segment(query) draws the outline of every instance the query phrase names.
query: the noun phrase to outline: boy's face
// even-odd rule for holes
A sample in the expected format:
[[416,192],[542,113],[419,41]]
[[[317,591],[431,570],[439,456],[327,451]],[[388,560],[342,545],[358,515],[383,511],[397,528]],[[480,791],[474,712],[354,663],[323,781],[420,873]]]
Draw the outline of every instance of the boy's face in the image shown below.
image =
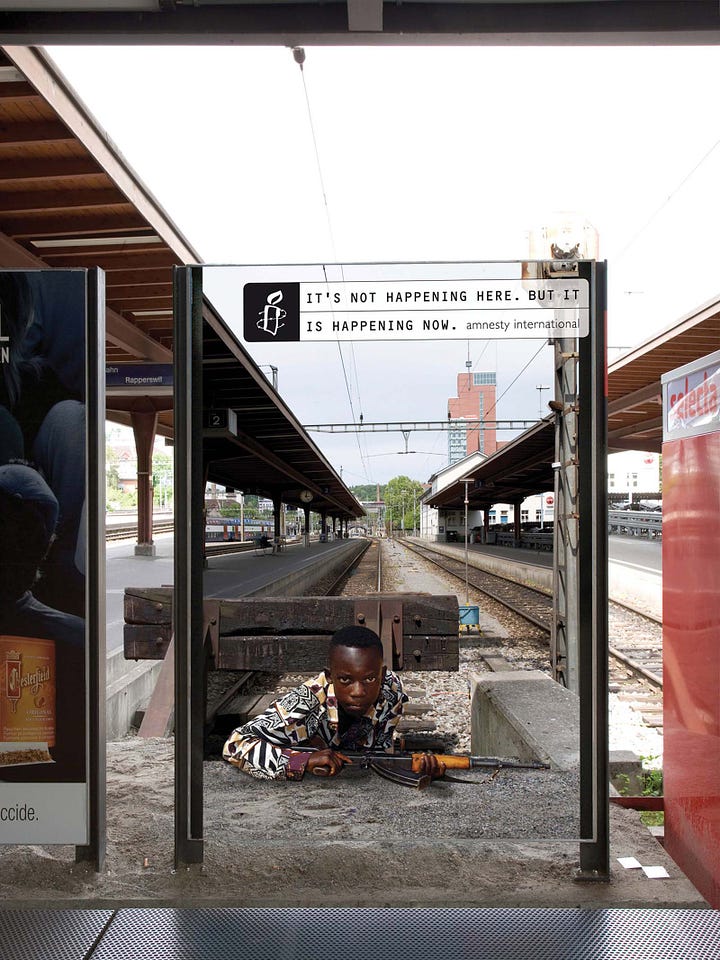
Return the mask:
[[377,702],[385,671],[381,652],[372,648],[336,647],[331,650],[328,667],[326,672],[333,683],[337,702],[345,712],[353,716],[361,716]]

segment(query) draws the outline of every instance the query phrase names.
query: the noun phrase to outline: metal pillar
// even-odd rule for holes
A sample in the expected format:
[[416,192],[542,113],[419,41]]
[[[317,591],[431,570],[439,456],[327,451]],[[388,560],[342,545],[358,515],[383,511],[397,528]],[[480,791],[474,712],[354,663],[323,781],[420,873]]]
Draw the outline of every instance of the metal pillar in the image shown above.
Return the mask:
[[282,535],[281,525],[282,501],[280,497],[273,497],[273,534],[276,544]]
[[514,545],[519,548],[521,544],[521,505],[523,501],[521,500],[513,502],[513,527]]
[[155,555],[152,532],[153,509],[152,470],[152,454],[158,416],[156,408],[151,407],[136,409],[131,412],[131,420],[137,454],[138,467],[137,472],[138,526],[138,541],[135,547],[135,555]]
[[303,506],[304,516],[304,546],[309,548],[310,542],[310,510],[309,506]]
[[174,294],[175,492],[173,612],[175,703],[175,866],[203,862],[203,787],[204,677],[203,557],[204,537],[203,521],[204,483],[202,433],[202,269],[175,267],[174,272]]
[[580,807],[581,838],[592,838],[580,845],[580,879],[609,880],[608,642],[607,499],[607,388],[605,328],[606,322],[606,263],[580,263],[580,276],[589,281],[591,300],[591,333],[580,340],[579,358],[581,381],[579,420],[580,457],[581,463],[578,492],[581,514],[579,545],[579,657],[581,802]]
[[577,341],[573,339],[559,339],[554,341],[555,359],[555,382],[554,403],[556,420],[555,426],[553,590],[553,628],[551,636],[551,659],[554,678],[575,693],[579,693],[578,678],[578,589],[577,574],[579,523],[578,500],[578,434],[577,371],[578,356]]
[[96,268],[88,271],[86,343],[87,369],[86,409],[88,470],[87,475],[87,567],[85,585],[87,604],[87,635],[88,734],[89,750],[87,775],[89,802],[88,844],[75,847],[75,857],[78,862],[90,862],[99,873],[103,868],[106,854],[106,688],[107,684],[105,542],[105,279],[103,272]]

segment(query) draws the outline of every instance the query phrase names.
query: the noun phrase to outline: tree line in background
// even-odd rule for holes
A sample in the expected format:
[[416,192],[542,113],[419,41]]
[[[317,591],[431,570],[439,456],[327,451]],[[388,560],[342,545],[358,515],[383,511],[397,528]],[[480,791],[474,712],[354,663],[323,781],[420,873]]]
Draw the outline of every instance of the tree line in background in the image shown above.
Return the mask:
[[[385,524],[387,529],[409,531],[420,529],[420,501],[425,489],[423,484],[404,475],[400,475],[380,486],[380,497],[385,507]],[[351,492],[361,501],[375,502],[378,492],[377,484],[357,485],[350,487]]]

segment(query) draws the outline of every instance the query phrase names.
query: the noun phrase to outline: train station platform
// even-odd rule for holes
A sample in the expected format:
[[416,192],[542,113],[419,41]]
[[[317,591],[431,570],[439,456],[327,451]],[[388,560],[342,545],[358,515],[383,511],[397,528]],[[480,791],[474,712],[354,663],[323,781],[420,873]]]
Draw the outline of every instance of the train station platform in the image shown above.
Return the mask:
[[334,943],[342,945],[343,960],[446,960],[453,956],[470,960],[717,960],[720,956],[720,912],[677,910],[468,909],[453,910],[409,909],[402,911],[378,908],[356,910],[290,909],[188,909],[0,912],[0,941],[4,946],[3,960],[182,960],[315,960]]
[[268,595],[298,595],[318,581],[321,575],[332,575],[332,571],[342,568],[343,558],[359,551],[359,540],[337,539],[329,542],[311,541],[307,546],[301,541],[287,543],[279,553],[266,552],[259,555],[255,549],[209,556],[204,574],[204,590],[206,596],[221,599]]
[[[123,737],[130,728],[135,711],[150,698],[163,661],[143,660],[139,661],[125,660],[123,648],[123,603],[125,588],[163,586],[173,582],[173,537],[169,534],[156,537],[154,555],[136,556],[132,541],[108,545],[106,570],[107,590],[106,600],[107,644],[107,738],[111,740]],[[302,542],[290,543],[279,554],[258,554],[253,549],[211,556],[204,572],[206,595],[225,599],[244,596],[278,595],[283,596],[297,595],[341,572],[344,564],[358,548],[358,541],[337,539],[326,543],[313,541],[306,547]]]

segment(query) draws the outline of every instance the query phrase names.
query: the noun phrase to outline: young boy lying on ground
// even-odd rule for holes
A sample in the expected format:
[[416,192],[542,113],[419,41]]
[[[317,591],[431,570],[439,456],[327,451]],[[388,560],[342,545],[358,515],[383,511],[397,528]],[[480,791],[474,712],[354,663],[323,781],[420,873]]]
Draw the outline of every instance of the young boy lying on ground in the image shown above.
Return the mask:
[[[321,776],[335,776],[350,760],[342,751],[372,750],[392,752],[395,729],[408,699],[397,676],[384,666],[382,644],[375,632],[363,626],[350,626],[338,630],[330,640],[328,662],[325,670],[273,703],[265,712],[232,732],[224,747],[223,756],[231,763],[258,779],[301,779],[306,771]],[[445,765],[429,754],[423,758],[422,772],[436,779],[445,773]],[[314,751],[302,750],[311,746]]]

